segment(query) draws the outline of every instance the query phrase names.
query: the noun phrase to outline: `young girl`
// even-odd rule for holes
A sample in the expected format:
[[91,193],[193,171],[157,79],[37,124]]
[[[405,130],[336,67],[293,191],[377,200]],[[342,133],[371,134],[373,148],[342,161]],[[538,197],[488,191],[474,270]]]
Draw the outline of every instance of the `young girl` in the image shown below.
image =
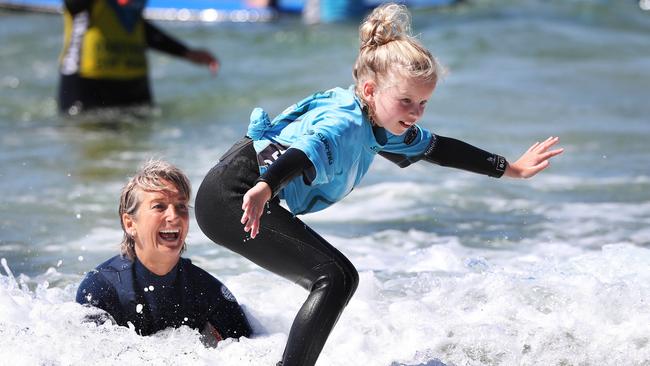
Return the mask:
[[[345,89],[337,88],[315,94],[290,107],[271,121],[264,111],[256,108],[252,114],[247,136],[232,147],[206,176],[196,196],[196,216],[199,226],[211,240],[304,287],[310,292],[291,328],[281,365],[314,365],[331,330],[357,287],[358,274],[349,260],[295,216],[321,210],[344,198],[362,180],[377,153],[403,168],[420,160],[495,177],[506,176],[520,178],[531,177],[548,166],[550,158],[561,153],[562,149],[548,150],[559,141],[554,137],[535,144],[514,163],[509,163],[501,156],[489,153],[457,140],[432,134],[416,124],[434,90],[441,68],[433,56],[409,33],[410,17],[405,7],[393,3],[376,8],[360,26],[360,50],[354,69],[355,86]],[[286,200],[289,211],[280,206],[280,199]]]

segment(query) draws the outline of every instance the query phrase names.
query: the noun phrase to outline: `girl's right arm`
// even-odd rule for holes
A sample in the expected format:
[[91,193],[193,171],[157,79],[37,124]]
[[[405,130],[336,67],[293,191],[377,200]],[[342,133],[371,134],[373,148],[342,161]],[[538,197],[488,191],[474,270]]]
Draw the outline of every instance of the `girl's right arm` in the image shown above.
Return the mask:
[[244,211],[240,222],[245,225],[243,230],[250,233],[251,238],[255,238],[259,231],[260,219],[264,211],[264,207],[267,202],[274,197],[295,177],[302,175],[305,183],[310,184],[309,176],[313,175],[313,164],[302,150],[295,148],[289,148],[273,163],[267,168],[266,172],[258,178],[255,185],[247,191],[243,198],[242,209]]

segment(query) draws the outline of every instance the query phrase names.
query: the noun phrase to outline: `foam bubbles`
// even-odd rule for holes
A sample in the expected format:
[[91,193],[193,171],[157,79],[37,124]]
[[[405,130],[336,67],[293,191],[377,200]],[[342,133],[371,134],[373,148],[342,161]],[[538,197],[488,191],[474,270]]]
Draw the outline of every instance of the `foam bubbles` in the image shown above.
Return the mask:
[[[319,362],[328,365],[349,365],[350,354],[356,355],[359,364],[384,365],[446,364],[543,365],[559,363],[612,365],[639,364],[650,358],[650,343],[646,332],[650,317],[647,300],[650,296],[650,250],[629,245],[607,245],[598,251],[587,251],[571,257],[537,257],[532,262],[528,255],[516,252],[506,253],[507,261],[498,261],[485,250],[465,248],[453,242],[404,253],[404,262],[394,262],[394,269],[361,270],[358,290],[334,329]],[[255,338],[221,342],[217,349],[204,348],[197,332],[185,327],[167,330],[150,337],[139,337],[132,329],[106,324],[83,323],[84,317],[98,311],[73,303],[75,286],[53,287],[44,281],[32,292],[9,277],[0,276],[0,320],[3,340],[0,352],[1,359],[18,364],[77,363],[89,360],[102,364],[147,363],[246,365],[272,364],[279,360],[294,316],[308,294],[301,288],[268,272],[254,271],[221,278],[235,294],[247,313],[257,334]],[[442,266],[433,259],[439,257],[454,264]],[[351,253],[353,263],[359,253]]]

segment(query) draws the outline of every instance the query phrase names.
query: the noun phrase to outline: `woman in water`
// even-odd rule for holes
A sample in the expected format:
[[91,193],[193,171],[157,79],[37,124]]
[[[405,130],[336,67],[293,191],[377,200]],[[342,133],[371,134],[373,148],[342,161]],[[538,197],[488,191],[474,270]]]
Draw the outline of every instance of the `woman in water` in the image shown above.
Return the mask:
[[153,160],[146,163],[122,189],[119,208],[120,220],[123,231],[121,254],[112,257],[89,272],[78,288],[76,299],[78,303],[92,305],[106,311],[118,325],[127,326],[130,322],[140,335],[149,335],[169,327],[189,326],[203,333],[207,344],[213,344],[225,338],[251,337],[251,328],[247,319],[232,293],[217,279],[181,256],[186,246],[185,241],[189,227],[189,200],[191,196],[191,186],[185,174],[176,167],[164,161]]

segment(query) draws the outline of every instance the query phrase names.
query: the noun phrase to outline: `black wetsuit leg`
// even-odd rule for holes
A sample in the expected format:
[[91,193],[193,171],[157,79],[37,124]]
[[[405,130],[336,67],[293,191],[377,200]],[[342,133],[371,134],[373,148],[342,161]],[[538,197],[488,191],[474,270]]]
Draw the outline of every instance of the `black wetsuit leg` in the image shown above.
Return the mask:
[[358,272],[345,256],[290,212],[280,206],[277,198],[271,201],[261,219],[260,231],[255,239],[251,239],[241,223],[243,196],[252,186],[260,175],[251,139],[246,138],[235,144],[209,172],[198,190],[195,202],[196,219],[203,232],[213,241],[245,257],[264,268],[298,284],[310,291],[306,301],[301,308],[292,325],[283,357],[283,366],[299,365],[304,366],[315,364],[331,330],[356,289],[358,282]]
[[58,99],[59,103],[59,111],[63,113],[70,113],[72,107],[76,108],[76,113],[99,108],[136,106],[152,104],[152,94],[149,85],[148,77],[139,78],[131,80],[115,80],[89,79],[80,77],[78,74],[60,76]]

